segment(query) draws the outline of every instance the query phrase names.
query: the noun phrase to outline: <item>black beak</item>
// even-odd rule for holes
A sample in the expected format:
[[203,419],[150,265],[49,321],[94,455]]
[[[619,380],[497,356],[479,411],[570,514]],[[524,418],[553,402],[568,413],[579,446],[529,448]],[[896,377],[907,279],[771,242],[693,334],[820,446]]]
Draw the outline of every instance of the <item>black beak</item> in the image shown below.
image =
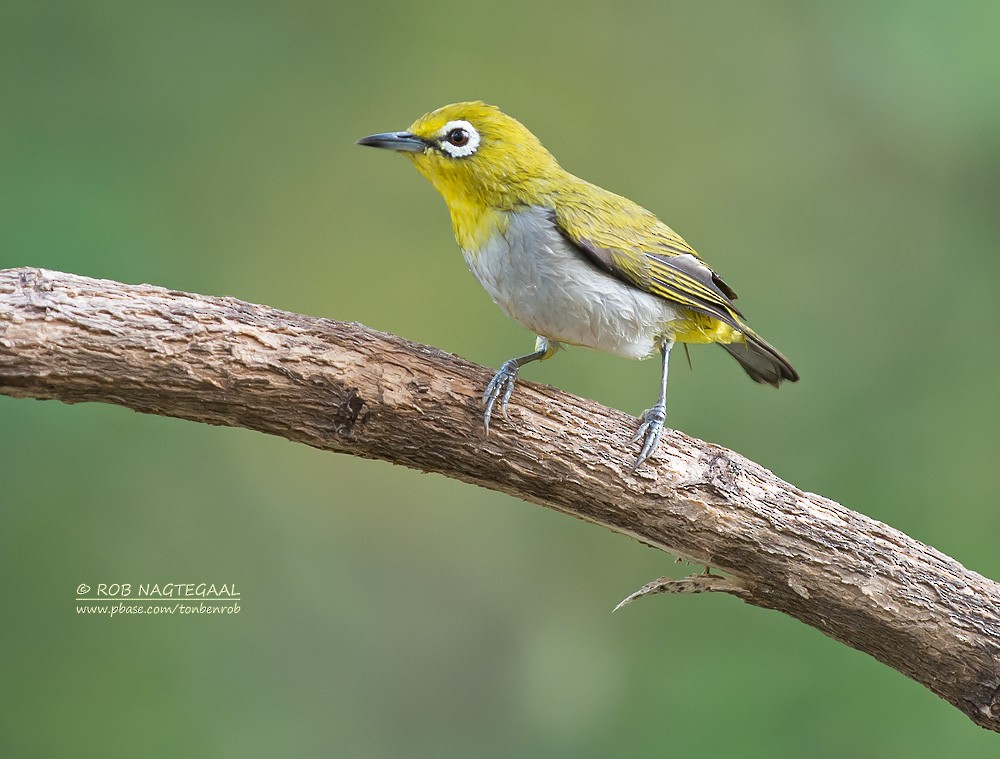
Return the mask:
[[408,132],[388,132],[370,135],[357,140],[356,144],[388,149],[401,152],[423,152],[429,145],[422,139]]

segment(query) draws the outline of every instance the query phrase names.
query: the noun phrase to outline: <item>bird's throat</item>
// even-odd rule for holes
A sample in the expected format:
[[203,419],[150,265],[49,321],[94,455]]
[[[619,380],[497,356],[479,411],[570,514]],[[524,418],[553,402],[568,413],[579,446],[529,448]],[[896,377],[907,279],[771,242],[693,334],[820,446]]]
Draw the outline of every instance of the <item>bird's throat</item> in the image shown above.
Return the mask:
[[455,237],[461,249],[474,255],[476,251],[480,251],[495,234],[505,234],[508,223],[507,214],[466,198],[453,198],[448,200]]

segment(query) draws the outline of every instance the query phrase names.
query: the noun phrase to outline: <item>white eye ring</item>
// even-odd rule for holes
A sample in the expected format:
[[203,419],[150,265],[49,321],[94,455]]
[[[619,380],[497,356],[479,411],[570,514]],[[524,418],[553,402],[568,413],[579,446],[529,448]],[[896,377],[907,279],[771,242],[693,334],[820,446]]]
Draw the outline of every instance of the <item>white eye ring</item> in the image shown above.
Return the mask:
[[469,122],[462,120],[449,121],[440,131],[438,143],[441,149],[453,158],[463,158],[473,155],[479,147],[481,140],[479,133]]

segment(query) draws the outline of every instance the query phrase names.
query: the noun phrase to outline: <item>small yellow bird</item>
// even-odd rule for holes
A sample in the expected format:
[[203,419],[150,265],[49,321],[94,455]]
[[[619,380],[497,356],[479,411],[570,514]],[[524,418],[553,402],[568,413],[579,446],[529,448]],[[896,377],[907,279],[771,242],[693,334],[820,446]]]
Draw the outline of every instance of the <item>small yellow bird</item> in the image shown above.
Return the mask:
[[527,128],[495,107],[478,101],[450,104],[422,116],[405,131],[372,134],[357,143],[404,153],[443,196],[450,211],[455,236],[472,273],[506,314],[537,335],[534,352],[506,361],[486,388],[483,398],[486,432],[497,400],[505,413],[520,368],[531,361],[548,359],[564,344],[587,347],[641,360],[659,351],[662,358],[660,395],[655,405],[644,412],[633,442],[643,442],[634,470],[657,449],[665,420],[669,352],[675,343],[720,343],[756,382],[778,386],[782,380],[797,381],[798,375],[787,360],[746,325],[734,302],[736,294],[677,233],[636,203],[589,183],[565,171]]

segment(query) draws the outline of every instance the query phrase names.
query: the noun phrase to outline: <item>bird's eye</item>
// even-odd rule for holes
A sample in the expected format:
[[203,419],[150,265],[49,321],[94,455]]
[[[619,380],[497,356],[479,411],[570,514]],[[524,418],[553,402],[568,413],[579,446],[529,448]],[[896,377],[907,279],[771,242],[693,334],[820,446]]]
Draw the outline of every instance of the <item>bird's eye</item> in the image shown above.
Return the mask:
[[466,158],[476,153],[481,141],[480,134],[470,122],[462,120],[455,120],[447,123],[438,134],[438,147],[445,154],[451,158],[456,159]]

